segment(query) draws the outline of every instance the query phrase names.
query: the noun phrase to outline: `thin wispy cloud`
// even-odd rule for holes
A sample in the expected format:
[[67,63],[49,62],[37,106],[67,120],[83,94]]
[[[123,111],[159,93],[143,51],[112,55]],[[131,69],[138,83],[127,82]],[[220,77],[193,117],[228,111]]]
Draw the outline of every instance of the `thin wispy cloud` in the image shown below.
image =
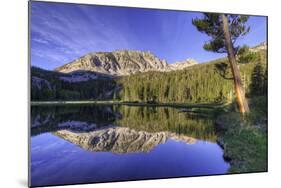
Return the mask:
[[48,41],[41,38],[33,38],[32,40],[35,42],[43,44],[48,44],[49,42]]
[[95,11],[91,11],[91,7],[87,6],[74,6],[59,4],[58,5],[52,4],[52,5],[41,3],[32,3],[31,20],[31,48],[33,59],[39,59],[39,58],[47,63],[46,67],[54,67],[68,62],[92,51],[97,51],[114,49],[114,45],[113,41],[117,42],[125,48],[129,47],[128,42],[120,33],[109,28],[95,15]]
[[[101,51],[113,51],[118,49],[139,50],[151,51],[159,57],[165,59],[170,63],[188,58],[193,58],[199,61],[204,61],[219,57],[219,54],[212,53],[204,51],[202,46],[207,39],[207,37],[198,32],[191,23],[192,18],[200,15],[200,13],[152,10],[146,9],[120,8],[114,7],[95,6],[55,3],[31,2],[31,64],[37,66],[48,69],[53,69],[78,58],[90,52]],[[246,39],[252,44],[264,41],[262,33],[264,29],[258,29],[255,35],[260,36],[256,38],[252,36]],[[254,19],[252,24],[254,27],[263,28],[262,24],[265,18]]]

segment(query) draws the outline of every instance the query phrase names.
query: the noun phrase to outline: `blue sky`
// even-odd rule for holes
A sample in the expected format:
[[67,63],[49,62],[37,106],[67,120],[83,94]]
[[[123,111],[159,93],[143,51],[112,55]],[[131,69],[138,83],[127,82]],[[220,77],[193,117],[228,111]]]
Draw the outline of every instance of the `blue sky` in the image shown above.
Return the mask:
[[[226,54],[219,54],[205,51],[202,47],[205,42],[209,40],[208,36],[197,31],[191,22],[193,18],[201,16],[202,13],[144,9],[96,6],[70,4],[31,2],[31,64],[42,68],[51,70],[55,68],[78,58],[90,52],[103,51],[113,51],[119,49],[150,51],[161,59],[165,59],[169,63],[180,61],[191,58],[201,62],[209,61],[221,57],[226,56]],[[239,40],[237,44],[241,45],[246,44],[250,46],[256,45],[266,40],[266,17],[251,16],[247,24],[251,27],[250,33]]]

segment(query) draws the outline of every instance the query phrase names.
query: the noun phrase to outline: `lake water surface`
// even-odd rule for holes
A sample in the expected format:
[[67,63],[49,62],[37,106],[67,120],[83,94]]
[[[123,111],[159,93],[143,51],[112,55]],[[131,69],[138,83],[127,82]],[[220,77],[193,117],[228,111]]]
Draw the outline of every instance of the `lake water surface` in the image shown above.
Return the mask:
[[38,186],[99,182],[146,179],[222,174],[227,172],[229,165],[223,158],[223,151],[216,142],[216,134],[211,117],[183,112],[178,109],[169,107],[142,107],[119,105],[75,105],[45,106],[32,106],[31,111],[31,186]]

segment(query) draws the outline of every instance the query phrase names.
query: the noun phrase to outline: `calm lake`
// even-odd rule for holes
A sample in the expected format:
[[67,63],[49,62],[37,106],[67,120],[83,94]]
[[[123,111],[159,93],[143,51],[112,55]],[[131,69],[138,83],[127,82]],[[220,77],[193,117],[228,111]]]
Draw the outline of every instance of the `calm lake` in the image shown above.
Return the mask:
[[119,105],[45,105],[41,106],[32,106],[31,111],[31,186],[38,186],[114,181],[161,178],[204,175],[223,174],[228,172],[229,164],[223,160],[223,151],[216,142],[216,135],[212,118],[207,116],[183,112],[178,109],[169,107],[142,107]]

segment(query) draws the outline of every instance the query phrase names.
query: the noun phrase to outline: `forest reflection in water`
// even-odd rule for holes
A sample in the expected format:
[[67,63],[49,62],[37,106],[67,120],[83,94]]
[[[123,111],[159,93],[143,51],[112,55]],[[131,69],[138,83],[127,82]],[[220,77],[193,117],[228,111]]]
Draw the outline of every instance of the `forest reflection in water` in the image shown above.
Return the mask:
[[155,107],[137,106],[115,105],[68,105],[64,106],[32,106],[31,127],[31,136],[46,132],[56,132],[62,130],[67,130],[72,132],[76,132],[76,134],[83,132],[99,131],[109,129],[116,130],[127,127],[126,131],[132,130],[136,132],[144,131],[151,134],[154,133],[165,132],[165,135],[172,135],[176,138],[190,137],[194,139],[206,140],[208,141],[215,142],[216,136],[212,118],[208,116],[202,116],[197,114],[182,112],[178,109],[169,107]]

